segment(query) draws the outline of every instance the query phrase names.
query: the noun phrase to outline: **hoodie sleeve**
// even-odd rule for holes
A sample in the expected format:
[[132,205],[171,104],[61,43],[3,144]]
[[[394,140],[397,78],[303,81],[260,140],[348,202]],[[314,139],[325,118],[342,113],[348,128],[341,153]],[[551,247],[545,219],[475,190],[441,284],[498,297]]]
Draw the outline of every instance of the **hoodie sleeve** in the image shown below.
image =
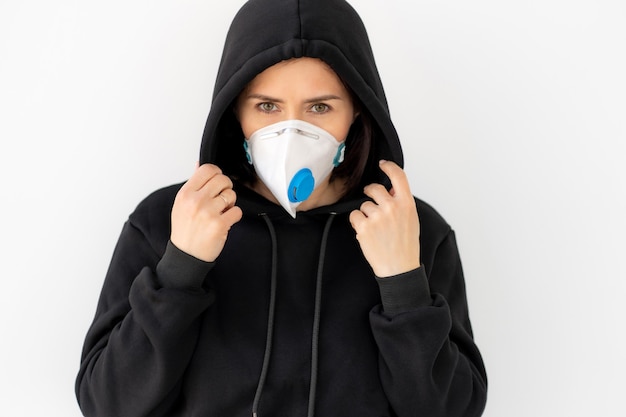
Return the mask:
[[192,355],[198,334],[200,314],[214,302],[214,294],[200,286],[212,265],[186,255],[169,243],[161,259],[142,231],[129,221],[125,224],[113,255],[100,297],[94,321],[87,333],[76,383],[76,393],[82,412],[89,417],[132,416],[166,416],[181,389],[181,379]]
[[387,282],[379,282],[383,304],[373,309],[370,314],[370,321],[379,351],[379,372],[386,395],[397,417],[411,417],[417,415],[456,417],[481,416],[486,402],[487,378],[482,358],[474,342],[468,314],[464,278],[453,231],[450,230],[435,250],[430,265],[393,278]]

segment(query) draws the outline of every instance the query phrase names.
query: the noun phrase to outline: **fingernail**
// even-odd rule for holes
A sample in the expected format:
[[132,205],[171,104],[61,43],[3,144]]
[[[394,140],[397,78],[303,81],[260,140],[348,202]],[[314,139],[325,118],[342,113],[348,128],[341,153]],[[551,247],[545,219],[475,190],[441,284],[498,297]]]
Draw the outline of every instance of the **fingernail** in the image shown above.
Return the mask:
[[388,162],[386,160],[382,159],[379,161],[379,165],[381,165],[386,162]]

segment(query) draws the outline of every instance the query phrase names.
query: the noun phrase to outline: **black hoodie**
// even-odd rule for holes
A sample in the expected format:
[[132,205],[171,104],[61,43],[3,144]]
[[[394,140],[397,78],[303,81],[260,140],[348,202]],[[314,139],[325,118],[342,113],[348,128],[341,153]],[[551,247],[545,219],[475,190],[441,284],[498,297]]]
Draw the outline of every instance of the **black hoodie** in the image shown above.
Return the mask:
[[[171,208],[180,184],[155,191],[136,208],[123,228],[106,277],[93,323],[86,338],[75,389],[84,416],[114,417],[165,416],[290,416],[428,417],[480,416],[486,402],[486,376],[481,356],[473,340],[466,299],[464,279],[453,231],[431,207],[416,198],[421,227],[420,243],[422,267],[394,277],[377,279],[363,256],[347,216],[364,201],[363,195],[350,195],[333,205],[299,213],[294,220],[285,210],[235,181],[235,189],[244,218],[232,227],[222,253],[214,263],[205,263],[180,251],[169,242]],[[233,176],[242,157],[241,133],[230,106],[246,84],[266,68],[285,59],[307,56],[323,59],[342,78],[375,121],[375,144],[370,160],[388,159],[403,165],[400,143],[393,127],[367,35],[359,17],[346,2],[338,0],[249,0],[238,13],[228,34],[201,147],[200,162],[217,164]],[[375,165],[369,165],[363,178],[386,181]]]

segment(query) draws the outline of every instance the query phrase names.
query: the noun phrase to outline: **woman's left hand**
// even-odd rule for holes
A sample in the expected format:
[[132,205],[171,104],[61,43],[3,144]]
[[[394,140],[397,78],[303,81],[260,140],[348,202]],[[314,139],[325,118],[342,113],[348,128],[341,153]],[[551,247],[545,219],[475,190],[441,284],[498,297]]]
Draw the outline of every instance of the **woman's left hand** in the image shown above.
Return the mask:
[[410,271],[420,266],[420,226],[414,198],[413,198],[406,175],[398,165],[390,161],[381,161],[380,168],[390,178],[392,187],[389,192],[382,184],[371,184],[365,187],[364,193],[373,200],[363,203],[359,210],[352,211],[350,215],[350,222],[356,233],[356,237],[366,259],[378,277],[388,277]]

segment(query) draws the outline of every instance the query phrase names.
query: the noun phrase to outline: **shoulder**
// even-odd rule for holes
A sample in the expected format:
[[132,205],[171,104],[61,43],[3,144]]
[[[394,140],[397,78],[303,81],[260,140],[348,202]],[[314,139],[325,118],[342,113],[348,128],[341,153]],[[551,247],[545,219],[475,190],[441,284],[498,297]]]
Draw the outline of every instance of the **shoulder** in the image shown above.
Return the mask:
[[422,200],[416,199],[418,213],[420,224],[420,242],[421,260],[426,269],[431,284],[439,280],[434,277],[439,275],[434,273],[437,263],[444,266],[442,270],[453,270],[460,267],[460,257],[453,228],[449,224],[432,206]]
[[446,238],[451,231],[451,227],[438,211],[432,206],[426,202],[418,198],[415,198],[416,205],[420,222],[420,228],[422,240],[427,240],[436,245]]
[[159,214],[164,210],[170,212],[175,198],[183,183],[179,183],[159,189],[151,193],[140,202],[131,216],[141,216]]
[[170,235],[171,225],[171,210],[176,196],[183,183],[179,183],[156,190],[143,199],[129,217],[129,223],[141,232],[152,245],[160,252],[164,251],[166,245]]

